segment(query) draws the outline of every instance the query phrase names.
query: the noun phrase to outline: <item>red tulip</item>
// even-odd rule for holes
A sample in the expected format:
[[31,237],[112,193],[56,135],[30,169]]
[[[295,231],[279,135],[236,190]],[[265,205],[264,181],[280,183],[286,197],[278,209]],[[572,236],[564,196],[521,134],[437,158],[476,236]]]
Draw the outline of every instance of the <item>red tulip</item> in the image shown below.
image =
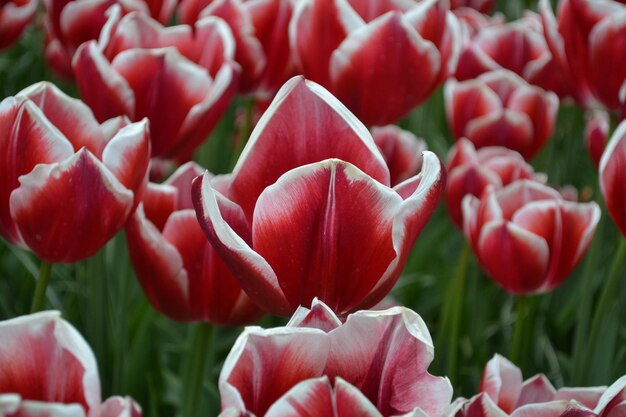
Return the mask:
[[458,22],[447,6],[447,2],[429,0],[418,3],[407,1],[388,1],[354,0],[350,2],[335,0],[308,0],[299,2],[296,7],[290,29],[290,38],[299,68],[305,76],[325,86],[367,125],[385,125],[396,121],[427,99],[434,90],[455,68],[460,42],[460,32]]
[[531,417],[597,417],[593,410],[599,402],[607,387],[569,388],[564,387],[556,390],[544,375],[539,374],[523,382],[521,370],[505,358],[497,354],[486,365],[481,382],[480,393],[469,400],[461,401],[450,414],[451,417]]
[[597,169],[599,166],[601,157],[608,141],[609,130],[610,126],[610,117],[607,112],[600,110],[591,110],[586,113],[585,138],[585,144],[588,152]]
[[458,139],[466,136],[478,149],[487,146],[503,146],[519,152],[527,160],[533,157],[546,142],[553,132],[559,101],[555,94],[530,85],[524,80],[508,70],[498,70],[481,75],[476,79],[460,82],[453,80],[447,82],[445,88],[445,103],[448,122],[454,135]]
[[473,196],[466,196],[463,202],[464,231],[481,265],[487,274],[508,292],[519,295],[547,292],[559,285],[570,273],[583,257],[589,245],[600,217],[600,209],[596,203],[577,203],[564,200],[557,191],[534,181],[519,180],[497,191],[487,190],[480,200]]
[[43,82],[32,86],[0,103],[0,150],[5,159],[0,168],[0,232],[9,242],[27,247],[45,261],[70,263],[91,256],[121,229],[139,200],[146,181],[150,150],[147,121],[130,124],[123,118],[113,119],[100,125],[83,103],[67,96],[51,84]]
[[186,25],[166,28],[148,17],[138,13],[130,13],[121,18],[119,10],[113,13],[99,42],[91,41],[81,45],[74,58],[73,65],[81,95],[100,121],[123,114],[133,120],[139,120],[146,117],[151,121],[153,157],[183,161],[190,159],[192,153],[208,136],[227,107],[236,90],[237,69],[232,60],[234,52],[234,42],[228,26],[218,18],[207,18],[197,23],[194,31]]
[[[422,172],[393,188],[389,188],[389,172],[368,131],[343,105],[317,84],[295,77],[283,87],[257,125],[235,168],[229,188],[223,192],[215,189],[207,175],[194,181],[194,205],[203,230],[248,295],[261,307],[276,314],[289,315],[300,305],[308,305],[315,296],[319,297],[340,315],[372,306],[383,298],[399,277],[411,247],[435,208],[443,190],[444,171],[438,158],[430,152],[424,152]],[[227,223],[227,216],[235,216],[247,221],[247,232],[242,235]],[[245,236],[252,236],[251,244]]]
[[233,32],[236,43],[236,61],[242,66],[242,73],[238,91],[245,93],[251,93],[264,99],[272,97],[275,93],[295,72],[294,63],[289,45],[288,28],[293,9],[293,2],[289,0],[259,0],[255,1],[233,0],[185,0],[180,4],[179,12],[182,23],[193,24],[199,17],[214,16],[224,19],[229,25]]
[[519,153],[503,147],[487,147],[476,150],[473,144],[469,140],[462,138],[455,145],[449,153],[447,167],[448,175],[446,187],[446,205],[451,218],[455,225],[459,228],[463,228],[462,201],[467,194],[480,197],[485,189],[489,186],[495,189],[499,189],[519,179],[535,179],[541,182],[546,182],[542,176],[534,173],[532,166],[527,163]]
[[287,326],[267,330],[250,326],[240,336],[225,361],[219,381],[223,412],[221,417],[252,415],[269,417],[290,416],[369,416],[374,417],[407,415],[419,417],[433,417],[441,415],[450,404],[452,389],[447,379],[430,375],[427,370],[434,354],[432,340],[424,321],[413,311],[400,307],[378,312],[361,311],[351,314],[343,325],[327,306],[315,300],[311,309],[299,308]]
[[621,103],[619,93],[626,78],[626,63],[623,59],[624,42],[626,42],[626,6],[615,1],[605,0],[560,0],[557,17],[553,14],[549,1],[541,0],[540,8],[544,24],[545,36],[556,62],[560,66],[563,77],[567,77],[574,89],[576,101],[585,106],[592,106],[597,100],[610,110],[619,110]]
[[599,168],[599,177],[601,190],[605,200],[609,213],[617,225],[624,236],[626,236],[626,121],[622,121],[616,129],[611,138],[601,158]]
[[35,14],[38,4],[37,0],[6,0],[0,3],[0,50],[9,46],[16,42],[32,19]]
[[130,398],[112,397],[101,405],[100,385],[96,360],[90,348],[74,327],[60,317],[59,312],[47,311],[0,322],[0,376],[0,415],[8,417],[141,417],[141,410]]
[[371,129],[371,133],[375,143],[381,152],[390,172],[390,184],[394,186],[407,179],[415,175],[420,171],[422,163],[422,152],[427,149],[426,144],[422,139],[419,139],[409,131],[403,130],[394,125],[389,125],[384,127],[376,127]]
[[450,6],[452,9],[463,8],[461,7],[473,8],[481,13],[488,14],[492,12],[494,8],[496,0],[450,0]]
[[[131,260],[138,279],[153,306],[160,312],[177,321],[206,321],[222,325],[239,325],[251,322],[260,317],[260,312],[244,293],[205,237],[197,221],[191,198],[191,181],[204,171],[192,162],[182,165],[163,185],[150,183],[142,202],[127,224],[126,234]],[[228,219],[233,227],[238,229],[237,218]]]

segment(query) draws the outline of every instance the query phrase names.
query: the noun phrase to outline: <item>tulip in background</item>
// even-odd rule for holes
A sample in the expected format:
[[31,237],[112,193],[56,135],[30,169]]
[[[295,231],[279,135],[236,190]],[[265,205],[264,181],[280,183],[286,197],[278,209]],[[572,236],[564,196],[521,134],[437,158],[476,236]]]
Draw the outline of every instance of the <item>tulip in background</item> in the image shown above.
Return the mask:
[[626,62],[623,58],[624,44],[626,37],[626,6],[616,1],[606,0],[559,0],[556,18],[548,0],[540,0],[540,7],[546,40],[563,77],[568,80],[577,101],[584,107],[593,107],[596,102],[601,103],[607,110],[618,111],[624,102],[624,98],[621,94],[626,76]]
[[375,143],[382,155],[389,169],[390,175],[390,184],[394,186],[415,175],[420,171],[422,164],[422,152],[428,150],[425,141],[417,138],[414,134],[406,130],[401,129],[394,125],[390,125],[382,127],[375,127],[370,130]]
[[0,50],[8,47],[18,40],[36,13],[38,0],[8,0],[0,3]]
[[61,318],[59,312],[47,311],[0,322],[0,415],[10,417],[141,417],[141,409],[131,398],[111,397],[102,404],[97,363],[91,348],[73,326]]
[[601,158],[599,168],[599,177],[601,190],[609,213],[617,225],[623,235],[626,236],[626,121],[623,121],[616,129],[604,151]]
[[492,12],[494,8],[496,1],[494,0],[450,0],[450,6],[452,9],[463,8],[461,7],[473,8],[481,13],[488,14]]
[[595,109],[597,110],[590,110],[586,113],[585,122],[585,143],[587,151],[595,166],[597,169],[599,166],[601,157],[607,144],[608,140],[610,125],[610,115],[605,111]]
[[470,140],[478,148],[489,146],[503,146],[521,153],[527,161],[539,152],[553,132],[559,104],[556,94],[531,85],[509,70],[498,70],[480,75],[478,78],[460,82],[452,79],[445,84],[445,107],[449,125],[456,139],[464,137]]
[[[198,219],[208,238],[251,299],[267,311],[280,315],[289,315],[300,305],[307,305],[317,296],[341,316],[375,305],[389,292],[399,276],[416,239],[435,209],[443,192],[445,172],[438,158],[430,152],[423,152],[422,172],[391,189],[389,185],[389,171],[367,129],[338,101],[319,85],[296,76],[282,88],[257,125],[236,166],[228,189],[220,190],[206,174],[194,181],[193,199]],[[243,229],[232,228],[229,218]]]
[[149,184],[139,207],[126,226],[126,234],[130,256],[137,276],[147,296],[155,309],[172,319],[180,321],[205,321],[221,325],[239,325],[252,322],[260,317],[261,313],[243,292],[214,249],[207,241],[198,223],[191,201],[191,181],[204,171],[198,166],[191,162],[182,166],[163,184]]
[[293,10],[294,0],[259,0],[253,1],[231,0],[183,0],[178,8],[182,23],[192,24],[206,16],[215,16],[225,20],[233,32],[236,44],[235,60],[242,66],[242,72],[239,87],[240,92],[254,95],[263,99],[271,99],[276,92],[295,72],[295,65],[289,43],[288,28]]
[[462,201],[466,195],[472,195],[479,198],[489,185],[494,189],[499,189],[519,179],[534,179],[541,182],[546,182],[543,174],[535,174],[532,166],[527,163],[519,153],[504,147],[485,147],[477,150],[469,140],[462,138],[454,146],[449,153],[447,166],[448,174],[446,186],[446,206],[452,220],[457,227],[463,229]]
[[146,120],[130,124],[126,118],[118,118],[99,124],[87,106],[67,96],[50,83],[42,82],[24,90],[14,97],[8,97],[0,103],[0,150],[4,159],[0,169],[0,234],[11,243],[29,248],[40,258],[48,262],[71,263],[93,255],[122,228],[139,201],[146,182],[150,151],[148,124]]
[[219,388],[222,400],[222,417],[255,415],[268,417],[289,416],[355,416],[387,417],[398,416],[431,417],[441,416],[448,408],[452,395],[452,388],[447,378],[435,377],[427,372],[434,355],[434,349],[428,329],[419,315],[404,307],[397,307],[382,311],[362,311],[349,315],[343,324],[325,304],[314,299],[311,309],[300,307],[286,326],[266,330],[258,327],[249,327],[239,337],[225,361],[219,380]]
[[520,295],[538,294],[550,291],[563,282],[583,257],[590,243],[600,217],[600,208],[595,202],[579,203],[565,200],[556,190],[537,182],[529,180],[518,180],[499,190],[489,189],[479,199],[473,196],[464,197],[463,206],[464,232],[478,260],[488,276],[509,293]]
[[383,125],[395,122],[428,98],[431,94],[454,70],[460,46],[460,26],[445,1],[428,0],[417,3],[411,1],[305,0],[297,3],[290,29],[290,39],[298,68],[304,76],[326,87],[366,125]]
[[235,92],[239,69],[238,65],[232,60],[234,55],[234,43],[231,31],[223,21],[217,18],[209,17],[197,22],[194,30],[186,25],[164,27],[144,14],[133,12],[122,17],[120,8],[114,8],[99,41],[90,41],[82,44],[74,57],[73,66],[77,83],[83,99],[93,110],[99,121],[115,116],[124,115],[135,121],[146,117],[150,120],[152,133],[152,157],[164,160],[186,161],[190,159],[194,150],[206,139],[228,106]]

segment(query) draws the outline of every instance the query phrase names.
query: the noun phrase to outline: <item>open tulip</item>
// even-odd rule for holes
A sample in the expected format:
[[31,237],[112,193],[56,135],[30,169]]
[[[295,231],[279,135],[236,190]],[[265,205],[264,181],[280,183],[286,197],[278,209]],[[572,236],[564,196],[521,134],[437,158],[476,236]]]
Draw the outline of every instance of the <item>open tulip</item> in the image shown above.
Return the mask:
[[447,2],[428,0],[417,3],[412,1],[330,0],[306,0],[297,3],[290,29],[290,39],[299,69],[308,78],[325,86],[367,125],[383,125],[395,122],[428,98],[438,85],[454,70],[460,46],[459,38],[460,34],[458,21],[449,10]]
[[451,218],[456,226],[463,229],[462,201],[466,195],[481,196],[488,186],[499,189],[519,179],[534,179],[544,182],[542,176],[534,173],[532,166],[528,164],[518,152],[502,147],[485,147],[477,150],[469,140],[462,138],[452,148],[448,157],[447,169],[448,173],[446,188],[446,205]]
[[267,417],[290,416],[355,416],[387,417],[396,416],[435,417],[440,415],[449,407],[452,391],[448,379],[433,376],[426,371],[434,356],[432,340],[424,321],[411,310],[400,307],[378,312],[360,311],[349,316],[344,324],[322,303],[314,300],[311,309],[298,308],[288,326],[266,330],[256,327],[248,327],[237,340],[225,362],[219,381],[223,412],[220,417],[254,415]]
[[7,0],[0,3],[0,50],[13,44],[21,35],[34,16],[37,8],[38,0]]
[[514,364],[497,353],[485,366],[478,394],[469,400],[460,401],[456,408],[450,413],[450,417],[528,417],[532,416],[551,417],[597,417],[593,411],[600,402],[607,388],[606,386],[592,387],[578,387],[574,388],[564,387],[557,390],[542,373],[523,381],[521,370]]
[[50,83],[42,82],[27,88],[14,97],[10,97],[0,102],[0,149],[4,159],[0,167],[0,232],[9,242],[27,247],[45,261],[66,263],[78,261],[94,254],[120,230],[138,203],[146,182],[150,151],[149,135],[147,121],[129,124],[125,118],[116,118],[99,125],[86,105],[67,96]]
[[141,203],[133,216],[129,220],[126,227],[126,234],[131,260],[138,279],[151,303],[158,311],[175,320],[182,321],[205,321],[222,325],[239,325],[248,323],[260,317],[261,313],[243,292],[234,278],[205,237],[197,221],[191,198],[191,181],[204,171],[198,166],[190,162],[180,167],[164,184],[149,184]]
[[233,32],[236,44],[235,60],[242,66],[242,72],[239,87],[240,92],[253,94],[264,99],[271,98],[275,93],[295,72],[295,65],[289,43],[288,28],[293,10],[293,0],[258,0],[254,1],[232,0],[185,0],[180,4],[179,12],[182,23],[193,24],[200,18],[207,16],[215,16],[225,20]]
[[[208,175],[196,179],[193,186],[194,204],[199,221],[207,236],[251,299],[267,311],[288,316],[300,305],[308,304],[317,296],[340,315],[373,306],[387,294],[400,275],[411,247],[434,210],[442,194],[445,174],[438,157],[424,151],[422,172],[393,188],[389,188],[389,171],[366,128],[340,103],[319,85],[297,77],[283,87],[257,125],[234,170],[230,186],[222,192],[213,186]],[[227,215],[246,225],[252,243],[228,224]]]
[[626,39],[626,6],[616,1],[606,0],[560,0],[556,18],[548,0],[540,0],[540,9],[544,24],[545,37],[562,75],[573,87],[577,101],[584,106],[591,107],[598,101],[609,110],[618,110],[623,102],[620,98],[620,91],[626,78],[626,63],[623,59],[623,46]]
[[522,295],[542,293],[552,290],[563,281],[580,261],[588,248],[600,217],[600,207],[595,203],[578,203],[566,200],[555,190],[532,180],[518,180],[499,190],[487,190],[480,199],[473,196],[464,197],[463,206],[464,232],[485,272],[503,288],[513,294]]
[[622,234],[626,237],[626,121],[622,121],[616,129],[611,138],[602,155],[599,168],[599,177],[601,190],[608,209],[609,213],[619,228]]
[[480,75],[475,79],[459,82],[453,79],[447,82],[445,88],[445,103],[448,122],[454,135],[457,139],[464,137],[472,141],[477,148],[488,146],[503,146],[521,153],[526,160],[530,159],[541,149],[553,132],[559,103],[558,97],[553,93],[531,85],[509,70],[497,70]]
[[100,384],[96,360],[90,348],[74,327],[62,319],[57,311],[47,311],[0,322],[0,376],[0,415],[10,417],[141,417],[141,409],[130,398],[112,397],[101,404]]
[[190,158],[193,152],[208,136],[229,104],[235,92],[238,71],[238,67],[232,60],[234,53],[234,42],[229,28],[222,20],[209,17],[197,23],[194,30],[185,25],[166,28],[143,14],[134,12],[121,17],[121,10],[113,11],[99,41],[90,41],[82,44],[74,57],[73,66],[81,95],[100,121],[123,114],[132,120],[140,120],[146,116],[150,121],[152,130],[152,155],[157,158],[184,162]]

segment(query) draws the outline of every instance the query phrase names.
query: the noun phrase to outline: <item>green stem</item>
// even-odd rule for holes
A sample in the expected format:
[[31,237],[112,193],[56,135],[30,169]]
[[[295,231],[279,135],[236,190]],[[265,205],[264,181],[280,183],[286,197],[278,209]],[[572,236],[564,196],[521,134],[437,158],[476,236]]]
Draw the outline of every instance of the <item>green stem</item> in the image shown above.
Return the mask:
[[190,360],[187,364],[184,379],[184,402],[181,406],[184,417],[199,417],[201,414],[200,400],[206,373],[210,366],[212,360],[214,347],[214,327],[208,323],[199,323],[194,331]]
[[466,243],[460,254],[453,284],[452,299],[450,306],[450,334],[448,339],[447,366],[447,374],[453,381],[456,375],[458,354],[459,349],[458,342],[460,334],[460,326],[465,287],[470,256],[470,247]]
[[526,352],[524,352],[525,339],[527,336],[526,332],[527,326],[526,322],[528,318],[530,310],[530,303],[531,297],[527,296],[521,296],[517,298],[517,305],[516,320],[514,326],[514,330],[511,348],[510,360],[516,365],[521,367],[520,361],[525,357]]
[[245,119],[237,142],[232,154],[230,166],[230,172],[235,167],[240,156],[246,144],[249,139],[250,134],[252,130],[254,111],[254,106],[255,102],[254,99],[250,99],[244,104],[245,112]]
[[51,273],[52,264],[42,261],[40,267],[39,275],[37,279],[35,291],[31,306],[30,312],[34,313],[42,310],[44,305],[45,299],[46,291]]
[[594,348],[599,340],[599,336],[609,313],[615,302],[615,297],[618,292],[617,288],[620,276],[620,272],[626,260],[626,239],[620,237],[620,242],[609,271],[609,274],[598,302],[592,319],[591,332],[587,349],[583,364],[582,375],[583,380],[587,377],[591,364],[592,359],[594,355]]

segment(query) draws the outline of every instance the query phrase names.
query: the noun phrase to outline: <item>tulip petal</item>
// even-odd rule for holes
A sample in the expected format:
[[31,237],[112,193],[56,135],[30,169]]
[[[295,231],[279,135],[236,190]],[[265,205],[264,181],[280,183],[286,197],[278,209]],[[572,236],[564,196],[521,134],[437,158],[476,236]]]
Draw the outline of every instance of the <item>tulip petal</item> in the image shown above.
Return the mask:
[[565,387],[558,389],[553,400],[563,400],[567,401],[574,400],[588,408],[593,409],[597,406],[602,396],[607,390],[607,386],[601,386],[597,387],[577,387],[573,388]]
[[555,399],[556,391],[548,379],[543,374],[539,374],[523,383],[521,393],[517,402],[516,409],[527,404],[548,402]]
[[599,169],[600,185],[609,213],[624,236],[626,236],[626,120],[618,125],[609,142],[602,156]]
[[376,180],[384,184],[389,184],[389,173],[383,158],[366,128],[334,97],[319,85],[305,80],[301,77],[294,77],[283,86],[256,126],[234,170],[234,176],[231,187],[231,195],[234,201],[241,205],[250,221],[258,197],[265,188],[275,182],[282,175],[291,169],[330,158],[338,158],[355,165]]
[[458,140],[466,135],[467,127],[470,121],[474,120],[495,112],[499,112],[502,108],[502,104],[497,94],[482,83],[477,80],[472,80],[460,83],[454,80],[449,80],[444,87],[444,91],[446,115],[454,135]]
[[429,415],[439,415],[445,411],[451,402],[452,388],[447,378],[434,377],[426,371],[434,356],[432,340],[424,322],[417,314],[405,308],[396,307],[382,312],[360,311],[349,316],[344,325],[330,332],[331,348],[325,372],[329,377],[340,376],[360,390],[377,408],[384,415],[397,415],[409,412],[418,406]]
[[[210,183],[210,177],[205,173],[202,177],[196,178],[193,183],[192,194],[195,209],[198,220],[206,236],[222,258],[246,293],[261,307],[267,311],[274,311],[284,315],[289,315],[292,310],[281,290],[275,273],[265,259],[252,249],[247,242],[251,242],[250,235],[251,231],[240,207],[216,191]],[[224,220],[230,216],[234,218],[241,218],[242,225],[240,230],[247,229],[244,236],[241,236]]]
[[328,335],[321,330],[306,328],[276,328],[267,330],[256,327],[247,327],[239,337],[225,361],[219,380],[219,387],[222,399],[222,409],[231,407],[263,416],[270,407],[274,403],[300,381],[321,376],[327,359],[330,346]]
[[504,412],[511,413],[515,407],[522,390],[522,374],[520,369],[503,356],[497,354],[486,364],[481,381],[480,392],[486,393]]
[[[195,178],[203,174],[206,171],[200,166],[193,162],[187,162],[179,167],[165,182],[165,184],[175,187],[178,192],[178,197],[176,205],[178,210],[187,209],[193,209],[192,194],[192,183]],[[211,175],[207,171],[207,175]]]
[[399,128],[394,125],[389,125],[384,127],[374,128],[371,131],[373,139],[383,155],[390,172],[390,183],[393,186],[417,174],[422,166],[421,153],[426,150],[426,144],[423,140],[418,138],[410,132]]
[[11,214],[15,221],[25,242],[40,258],[50,262],[62,262],[69,263],[91,256],[96,252],[122,228],[133,205],[133,193],[124,187],[90,152],[83,148],[71,158],[60,163],[37,165],[32,172],[19,178],[20,186],[11,194],[10,201]]
[[[16,318],[0,322],[0,338],[3,342],[0,346],[0,393],[16,393],[25,400],[64,403],[77,403],[83,407],[89,417],[100,417],[100,387],[95,357],[86,342],[70,324],[61,319],[58,312],[49,311]],[[39,406],[31,403],[34,407],[23,415],[47,415],[44,404]],[[36,412],[37,407],[42,411]]]
[[437,79],[441,65],[440,53],[431,42],[423,39],[399,12],[389,12],[366,25],[352,32],[348,36],[331,56],[330,71],[333,93],[367,125],[383,125],[395,122],[427,98],[437,85]]
[[140,406],[129,397],[123,397],[115,396],[107,399],[102,406],[102,417],[141,417],[142,415]]
[[508,417],[509,415],[500,409],[494,402],[489,395],[482,393],[469,400],[468,404],[466,404],[463,417]]
[[70,157],[74,152],[72,145],[45,117],[39,108],[29,101],[10,97],[0,102],[0,151],[5,158],[5,162],[0,167],[0,234],[13,243],[19,243],[21,239],[11,216],[9,203],[11,194],[19,185],[18,178],[30,172],[37,165],[41,163],[55,163]]
[[81,405],[77,404],[66,404],[35,401],[22,401],[19,395],[11,394],[0,394],[0,412],[3,416],[10,417],[86,417],[85,411]]
[[314,298],[310,309],[300,306],[295,312],[286,326],[289,327],[308,327],[320,329],[328,333],[342,325],[341,321],[329,307],[317,298]]
[[254,214],[252,238],[255,250],[271,265],[277,276],[282,291],[294,310],[300,305],[309,305],[314,297],[318,297],[339,315],[344,315],[374,287],[396,255],[392,243],[392,227],[395,214],[401,203],[401,198],[390,189],[373,180],[350,164],[337,160],[329,160],[294,169],[283,176],[273,185],[267,188],[258,199]]
[[534,404],[528,404],[514,411],[511,415],[511,417],[596,417],[596,415],[593,411],[586,408],[575,402],[557,401]]
[[225,65],[234,61],[236,45],[231,29],[225,21],[215,16],[207,16],[196,22],[195,27],[194,39],[195,55],[192,60],[207,69],[207,70],[212,77],[216,77],[220,69]]
[[508,110],[495,112],[483,117],[472,120],[468,123],[465,132],[467,138],[472,141],[477,148],[489,146],[503,146],[521,153],[525,158],[529,158],[529,151],[533,146],[533,128],[532,121],[526,114],[515,112]]

